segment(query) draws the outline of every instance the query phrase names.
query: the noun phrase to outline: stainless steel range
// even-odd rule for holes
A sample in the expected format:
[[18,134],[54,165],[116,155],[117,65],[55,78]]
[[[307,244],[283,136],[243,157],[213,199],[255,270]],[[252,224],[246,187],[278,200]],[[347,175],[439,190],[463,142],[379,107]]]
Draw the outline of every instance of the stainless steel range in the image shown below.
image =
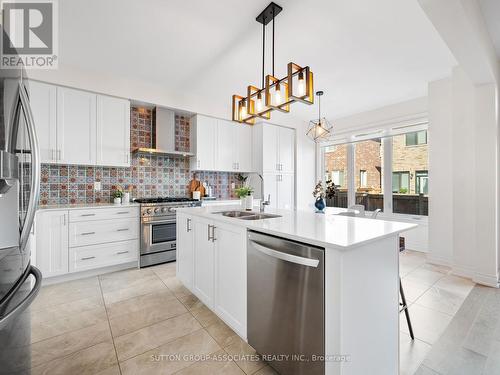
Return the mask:
[[134,200],[141,204],[141,235],[140,258],[140,267],[144,267],[176,260],[176,209],[183,207],[192,207],[201,206],[201,202],[187,198],[143,198]]

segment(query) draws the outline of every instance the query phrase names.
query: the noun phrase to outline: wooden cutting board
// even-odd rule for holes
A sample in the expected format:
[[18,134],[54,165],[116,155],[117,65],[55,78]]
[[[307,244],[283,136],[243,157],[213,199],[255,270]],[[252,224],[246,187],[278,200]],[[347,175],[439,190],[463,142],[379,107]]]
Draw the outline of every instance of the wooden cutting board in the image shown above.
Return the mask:
[[188,188],[191,196],[192,198],[192,192],[196,191],[200,191],[201,198],[205,196],[205,189],[202,184],[201,181],[197,180],[195,176],[194,176],[192,180],[189,182],[189,186]]

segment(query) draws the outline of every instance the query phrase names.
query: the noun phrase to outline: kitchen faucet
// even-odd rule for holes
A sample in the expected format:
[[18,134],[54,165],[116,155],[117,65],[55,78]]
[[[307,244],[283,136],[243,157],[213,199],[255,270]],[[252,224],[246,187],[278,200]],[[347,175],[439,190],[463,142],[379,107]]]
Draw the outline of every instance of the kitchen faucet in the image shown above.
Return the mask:
[[264,191],[264,180],[262,176],[262,175],[257,173],[261,180],[261,193],[260,208],[260,212],[264,212],[265,208],[266,205],[270,205],[270,195],[269,193],[268,198],[269,199],[265,200]]

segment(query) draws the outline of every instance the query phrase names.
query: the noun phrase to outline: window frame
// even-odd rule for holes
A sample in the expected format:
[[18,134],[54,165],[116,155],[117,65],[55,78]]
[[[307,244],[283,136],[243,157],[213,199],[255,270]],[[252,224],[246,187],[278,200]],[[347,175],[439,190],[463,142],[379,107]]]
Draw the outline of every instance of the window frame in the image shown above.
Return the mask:
[[[383,173],[382,180],[382,186],[384,205],[384,211],[379,213],[379,217],[388,220],[400,220],[408,222],[412,222],[427,225],[429,216],[399,213],[393,213],[393,206],[392,177],[393,136],[426,130],[426,145],[428,145],[429,136],[428,121],[427,113],[421,113],[419,114],[411,115],[366,127],[359,127],[354,130],[349,130],[337,133],[332,140],[316,145],[316,165],[317,171],[316,176],[323,176],[324,166],[324,153],[325,147],[335,145],[341,145],[345,144],[347,147],[347,167],[345,173],[347,178],[348,198],[348,207],[355,204],[355,152],[354,145],[358,142],[378,138],[382,140],[383,153],[382,166]],[[423,145],[407,146],[410,147],[417,147]],[[428,177],[430,174],[428,169]]]

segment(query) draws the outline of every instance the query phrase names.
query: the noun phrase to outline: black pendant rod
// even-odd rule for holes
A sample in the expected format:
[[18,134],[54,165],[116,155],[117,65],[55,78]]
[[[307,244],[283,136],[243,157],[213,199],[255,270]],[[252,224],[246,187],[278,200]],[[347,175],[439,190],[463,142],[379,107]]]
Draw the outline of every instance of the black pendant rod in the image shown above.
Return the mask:
[[264,87],[265,68],[265,30],[266,26],[263,22],[263,35],[262,54],[262,78],[261,83],[262,81],[261,89],[265,88]]
[[272,14],[273,17],[272,22],[273,20],[272,29],[272,74],[274,78],[275,76],[275,66],[274,62],[275,58],[275,11],[273,7]]

